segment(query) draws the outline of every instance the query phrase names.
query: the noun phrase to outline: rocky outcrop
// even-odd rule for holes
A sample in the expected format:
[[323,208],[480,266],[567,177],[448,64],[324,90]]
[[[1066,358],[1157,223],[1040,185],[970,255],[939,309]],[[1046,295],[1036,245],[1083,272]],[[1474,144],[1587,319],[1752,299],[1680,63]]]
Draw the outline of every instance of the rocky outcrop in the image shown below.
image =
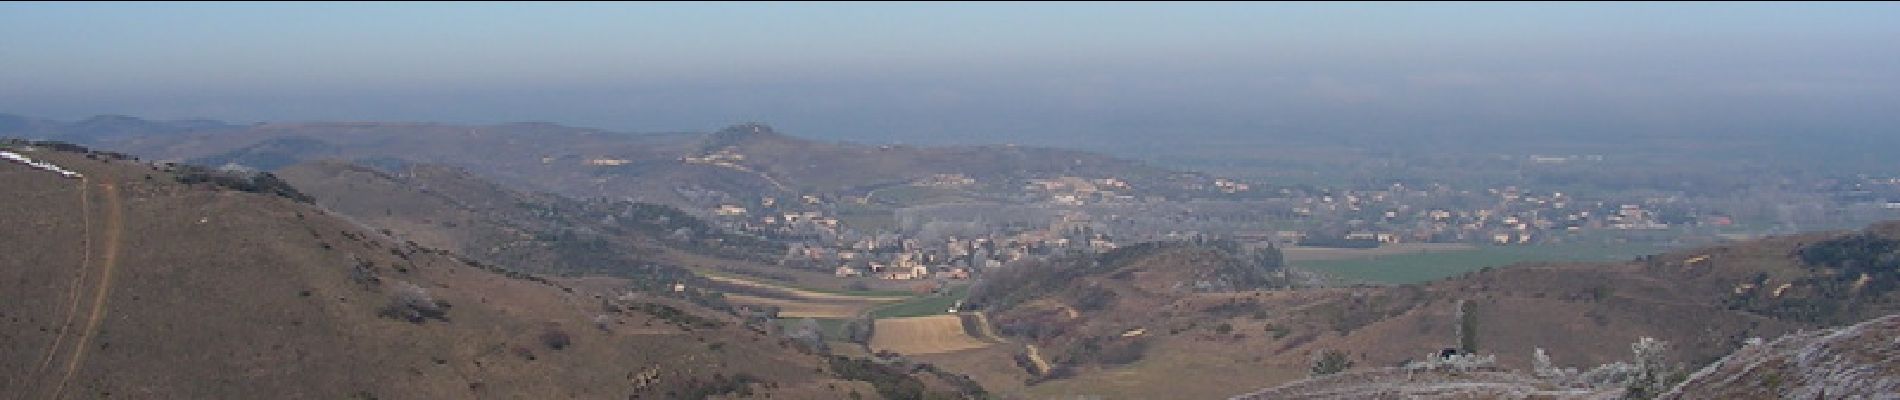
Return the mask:
[[1660,397],[1674,399],[1783,398],[1792,399],[1829,398],[1900,398],[1900,315],[1890,315],[1843,328],[1806,332],[1786,336],[1768,343],[1750,345],[1694,374],[1684,383]]

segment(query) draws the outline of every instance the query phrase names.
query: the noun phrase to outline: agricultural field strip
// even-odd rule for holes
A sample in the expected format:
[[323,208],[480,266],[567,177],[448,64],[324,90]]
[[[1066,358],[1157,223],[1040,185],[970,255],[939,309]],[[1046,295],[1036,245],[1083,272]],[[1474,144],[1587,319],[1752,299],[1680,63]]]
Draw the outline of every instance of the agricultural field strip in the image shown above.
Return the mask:
[[860,296],[819,292],[784,286],[730,277],[713,275],[703,275],[708,279],[718,283],[760,289],[790,299],[847,302],[878,303],[904,301],[911,297],[885,296]]
[[905,301],[908,297],[887,297],[857,296],[817,292],[769,284],[729,277],[708,275],[707,278],[715,283],[715,288],[727,292],[726,296],[729,301],[739,304],[779,307],[779,317],[790,318],[853,318],[862,315],[875,307]]
[[985,347],[991,344],[968,335],[963,325],[964,319],[956,315],[935,315],[931,316],[881,319],[876,321],[876,327],[870,345],[873,349],[893,351],[902,354],[931,354]]
[[732,303],[760,306],[774,306],[780,308],[779,317],[784,318],[852,318],[859,315],[868,308],[870,304],[854,304],[824,303],[770,298],[738,294],[729,294],[725,297]]

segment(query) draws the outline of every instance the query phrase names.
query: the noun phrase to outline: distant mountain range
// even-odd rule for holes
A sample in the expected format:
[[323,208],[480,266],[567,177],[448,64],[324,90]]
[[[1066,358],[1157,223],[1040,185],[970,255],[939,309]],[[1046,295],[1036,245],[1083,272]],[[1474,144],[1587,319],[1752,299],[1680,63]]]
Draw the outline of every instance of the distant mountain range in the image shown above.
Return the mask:
[[162,121],[155,121],[121,115],[101,115],[74,122],[66,122],[7,114],[0,114],[0,136],[34,139],[54,139],[78,143],[86,143],[148,135],[164,135],[191,132],[211,132],[233,130],[241,127],[220,121],[201,119]]
[[218,166],[228,164],[269,171],[310,160],[337,159],[394,170],[408,163],[442,164],[464,169],[513,188],[556,193],[577,198],[605,197],[683,206],[773,196],[792,198],[808,195],[830,198],[868,195],[876,189],[954,173],[999,188],[1019,188],[1023,179],[1068,176],[1119,178],[1158,195],[1172,194],[1171,189],[1209,183],[1206,176],[1080,151],[1002,145],[929,147],[879,146],[814,141],[781,134],[762,124],[743,124],[704,134],[631,134],[539,123],[469,126],[420,123],[272,123],[242,126],[209,121],[148,121],[120,115],[67,123],[0,115],[0,136],[57,139],[158,159]]

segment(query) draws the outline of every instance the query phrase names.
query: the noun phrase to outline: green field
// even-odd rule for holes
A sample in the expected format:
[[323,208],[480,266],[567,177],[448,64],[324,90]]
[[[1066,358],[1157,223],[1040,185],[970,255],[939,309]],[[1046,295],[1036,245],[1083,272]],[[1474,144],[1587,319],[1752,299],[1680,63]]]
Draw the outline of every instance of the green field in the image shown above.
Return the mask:
[[[826,340],[839,340],[848,336],[843,327],[847,321],[843,319],[819,318],[814,319],[818,325],[821,333]],[[787,330],[796,329],[802,325],[805,318],[783,318],[775,321],[782,327]]]
[[956,302],[965,298],[968,290],[968,285],[954,286],[942,295],[927,295],[899,303],[881,307],[871,311],[871,317],[876,318],[894,318],[911,317],[944,314]]
[[1445,278],[1488,267],[1498,267],[1523,262],[1550,261],[1626,261],[1638,256],[1656,253],[1662,249],[1652,245],[1624,244],[1575,243],[1528,246],[1481,246],[1472,250],[1386,255],[1360,258],[1295,262],[1293,266],[1327,274],[1348,280],[1398,284],[1417,283]]
[[894,230],[896,226],[896,220],[891,209],[869,205],[839,204],[836,209],[836,217],[843,226],[862,231]]
[[911,206],[925,204],[961,201],[969,198],[967,192],[959,189],[902,185],[877,190],[872,200],[875,203],[903,206]]

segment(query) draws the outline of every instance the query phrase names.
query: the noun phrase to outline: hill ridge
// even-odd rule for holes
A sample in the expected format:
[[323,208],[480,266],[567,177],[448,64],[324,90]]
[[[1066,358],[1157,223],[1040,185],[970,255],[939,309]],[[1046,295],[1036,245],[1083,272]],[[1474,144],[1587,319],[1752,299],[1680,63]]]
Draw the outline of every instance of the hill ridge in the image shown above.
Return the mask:
[[[873,386],[864,370],[841,370],[833,359],[804,352],[742,319],[700,304],[698,289],[679,293],[605,288],[511,271],[412,243],[388,238],[298,200],[235,181],[185,179],[213,171],[139,163],[69,145],[7,143],[1,145],[85,174],[85,182],[10,164],[0,164],[0,185],[12,191],[0,216],[0,242],[47,250],[75,247],[95,236],[99,247],[89,251],[0,251],[0,380],[0,392],[64,398],[134,397],[155,398],[440,398],[513,397],[624,398],[630,396],[686,398],[765,392],[788,398],[844,398],[853,392],[872,397],[907,378],[893,374]],[[68,198],[79,187],[97,189],[89,206]],[[91,208],[122,210],[85,218]]]

